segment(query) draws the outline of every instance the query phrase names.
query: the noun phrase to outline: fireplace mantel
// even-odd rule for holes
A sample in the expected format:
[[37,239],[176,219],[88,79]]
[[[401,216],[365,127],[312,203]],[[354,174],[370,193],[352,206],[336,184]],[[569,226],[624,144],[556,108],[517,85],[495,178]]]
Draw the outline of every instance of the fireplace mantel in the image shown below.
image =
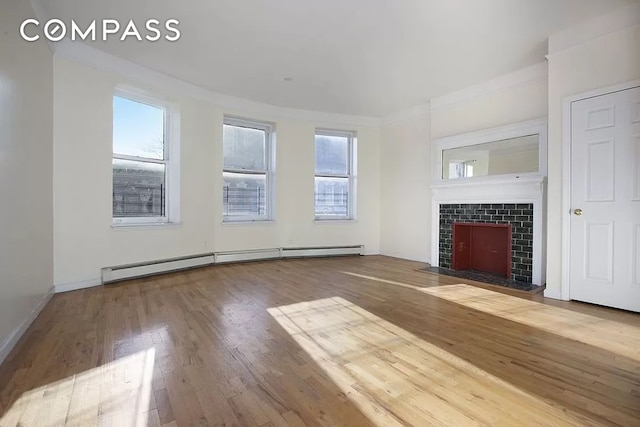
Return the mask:
[[432,231],[431,266],[439,266],[440,234],[440,205],[455,204],[533,204],[533,261],[532,280],[535,285],[545,285],[544,246],[544,231],[546,227],[544,216],[546,179],[540,176],[510,177],[500,178],[492,177],[485,179],[477,179],[465,181],[439,183],[430,187],[432,194]]
[[545,178],[540,176],[535,177],[507,178],[495,179],[497,178],[477,179],[470,181],[466,181],[448,182],[430,186],[433,200],[456,203],[460,200],[474,200],[481,199],[484,201],[471,201],[468,203],[506,202],[514,200],[526,199],[531,200],[544,197]]

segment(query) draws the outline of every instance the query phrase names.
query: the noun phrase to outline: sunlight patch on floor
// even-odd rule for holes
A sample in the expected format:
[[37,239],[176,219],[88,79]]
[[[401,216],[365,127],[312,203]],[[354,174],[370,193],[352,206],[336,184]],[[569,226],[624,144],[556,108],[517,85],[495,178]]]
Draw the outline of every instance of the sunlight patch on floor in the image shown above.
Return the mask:
[[515,322],[536,328],[577,341],[603,349],[640,362],[640,328],[565,309],[463,284],[456,284],[421,289],[422,292],[480,311]]
[[362,278],[379,282],[384,283],[390,284],[396,286],[408,288],[416,290],[420,290],[423,288],[421,287],[391,280],[374,277],[355,273],[343,271],[342,273],[348,275],[355,277]]
[[508,320],[536,328],[580,342],[607,350],[640,362],[640,328],[622,323],[609,320],[493,291],[464,284],[444,285],[429,287],[422,287],[385,279],[348,272],[342,272],[348,275],[374,281],[412,289],[449,301]]
[[155,355],[155,349],[151,348],[61,380],[39,387],[23,394],[7,411],[0,419],[0,426],[58,426],[62,425],[75,426],[100,425],[129,426],[146,426],[152,389],[151,385]]
[[267,310],[373,424],[384,426],[397,425],[520,425],[526,420],[527,425],[579,425],[583,421],[574,414],[540,399],[448,352],[419,338],[412,334],[342,298],[336,297],[271,308]]

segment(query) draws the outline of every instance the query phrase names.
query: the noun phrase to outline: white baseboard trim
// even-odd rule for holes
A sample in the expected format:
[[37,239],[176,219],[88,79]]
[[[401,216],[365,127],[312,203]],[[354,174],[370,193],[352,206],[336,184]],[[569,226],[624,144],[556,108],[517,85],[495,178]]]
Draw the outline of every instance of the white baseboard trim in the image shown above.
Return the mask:
[[426,264],[430,264],[431,260],[430,256],[422,257],[418,255],[408,254],[399,253],[395,251],[384,250],[380,251],[379,255],[394,258],[410,261],[421,262]]
[[16,345],[18,342],[52,297],[54,293],[54,287],[51,287],[47,293],[42,297],[40,301],[24,321],[15,329],[11,333],[0,345],[0,364],[3,362]]
[[143,277],[176,271],[205,266],[213,264],[215,259],[213,254],[199,256],[164,260],[152,262],[106,268],[102,268],[102,277],[101,282],[105,284],[137,277]]
[[214,264],[219,264],[239,262],[254,261],[275,259],[279,259],[281,256],[281,251],[278,247],[273,249],[237,251],[219,252],[214,255],[215,259]]
[[562,293],[559,291],[554,290],[552,289],[548,289],[548,288],[544,290],[544,297],[559,300],[563,300]]
[[102,283],[100,278],[91,279],[82,281],[67,283],[59,284],[55,285],[55,293],[61,293],[93,287],[102,285]]
[[359,245],[355,246],[318,248],[281,248],[281,258],[300,258],[323,257],[354,255],[364,255],[364,246]]
[[136,264],[108,267],[102,269],[102,277],[75,282],[59,284],[55,285],[55,293],[69,292],[124,280],[161,274],[170,272],[211,265],[239,262],[294,258],[304,258],[351,255],[371,255],[371,253],[366,253],[364,245],[355,245],[353,246],[319,247],[285,248],[275,248],[240,251],[226,251],[179,258],[160,260]]

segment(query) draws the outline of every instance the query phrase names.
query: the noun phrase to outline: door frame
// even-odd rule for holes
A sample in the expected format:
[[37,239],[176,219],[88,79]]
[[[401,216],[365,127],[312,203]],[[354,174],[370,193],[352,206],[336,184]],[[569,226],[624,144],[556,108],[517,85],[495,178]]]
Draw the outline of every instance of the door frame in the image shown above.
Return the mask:
[[569,96],[563,98],[562,145],[562,250],[562,261],[561,292],[560,299],[568,301],[571,299],[570,267],[571,265],[571,194],[572,186],[571,182],[572,170],[572,145],[573,141],[571,129],[572,129],[572,104],[584,100],[640,87],[640,79],[585,92]]

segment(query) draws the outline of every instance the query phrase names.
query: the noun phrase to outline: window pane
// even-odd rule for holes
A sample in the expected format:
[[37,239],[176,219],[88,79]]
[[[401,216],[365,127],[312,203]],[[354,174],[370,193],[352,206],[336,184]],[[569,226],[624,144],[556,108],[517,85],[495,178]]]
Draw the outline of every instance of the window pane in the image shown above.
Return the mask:
[[164,109],[124,98],[115,96],[113,102],[113,153],[117,154],[159,159],[164,159]]
[[160,217],[165,216],[165,165],[161,164],[113,159],[113,217]]
[[223,210],[224,215],[239,216],[266,216],[266,174],[248,174],[224,172],[223,176],[224,180],[223,189]]
[[349,159],[348,151],[349,145],[349,138],[347,137],[316,135],[315,142],[316,174],[341,174],[345,175],[349,174],[349,169],[348,165]]
[[333,178],[315,177],[315,216],[322,216],[348,217],[349,213],[348,209],[349,203],[349,178]]
[[229,125],[224,125],[223,129],[224,149],[224,168],[258,170],[266,170],[266,132],[262,130]]

